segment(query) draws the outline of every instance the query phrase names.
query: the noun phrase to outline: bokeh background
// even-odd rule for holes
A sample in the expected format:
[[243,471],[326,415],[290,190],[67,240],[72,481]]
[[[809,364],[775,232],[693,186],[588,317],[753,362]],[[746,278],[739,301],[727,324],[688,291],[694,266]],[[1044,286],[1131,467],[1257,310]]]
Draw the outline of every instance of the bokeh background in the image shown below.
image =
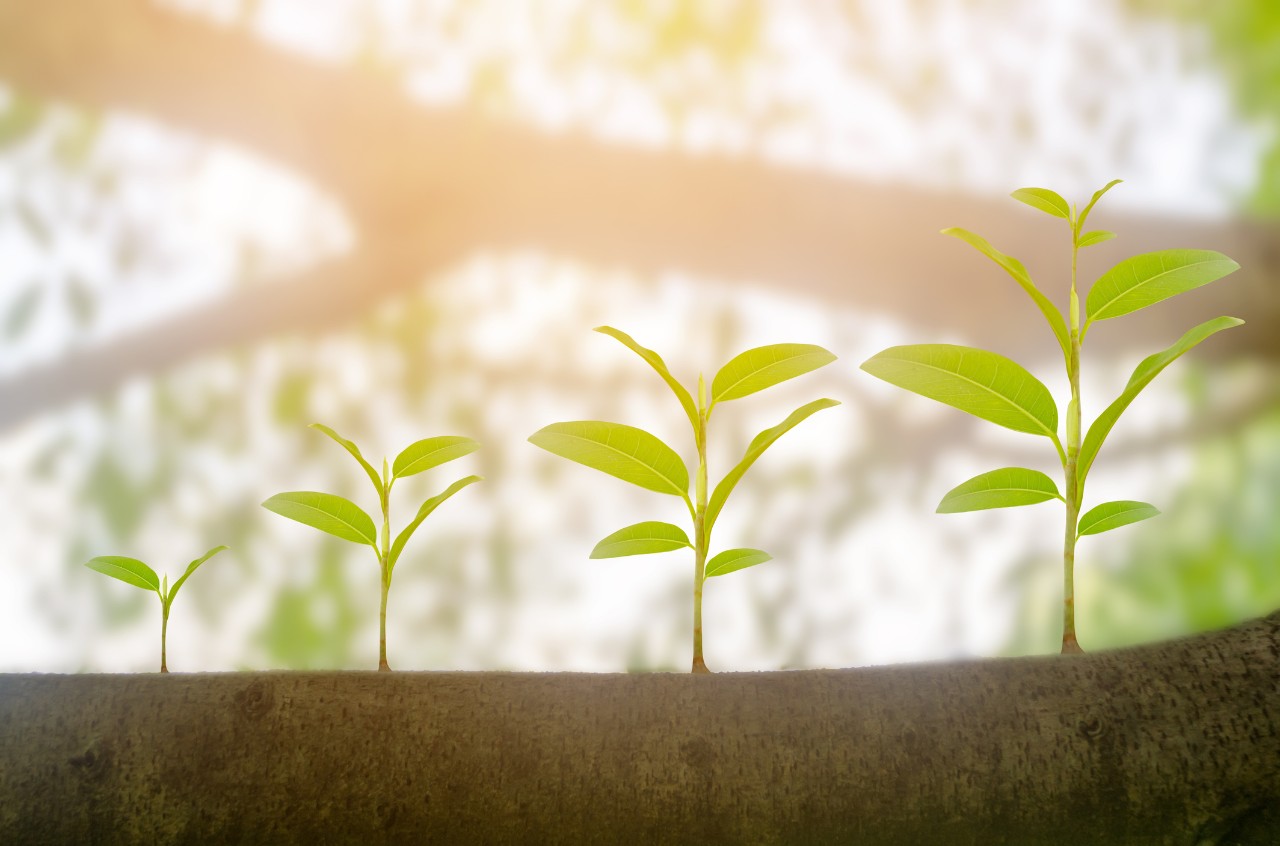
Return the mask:
[[681,670],[688,668],[692,561],[682,554],[588,561],[596,540],[631,521],[682,518],[681,505],[541,452],[524,439],[550,421],[593,418],[638,424],[694,455],[675,399],[640,359],[590,327],[613,324],[660,353],[687,384],[749,346],[786,341],[818,342],[841,356],[836,365],[721,409],[712,427],[712,480],[729,468],[755,433],[817,396],[842,400],[778,442],[739,487],[716,530],[719,543],[768,549],[776,560],[706,585],[707,662],[714,670],[822,667],[1053,651],[1059,639],[1061,510],[1050,505],[965,515],[934,515],[940,495],[972,474],[1009,463],[1056,470],[1050,446],[889,387],[857,371],[862,360],[890,343],[945,341],[984,345],[1020,360],[1062,396],[1054,343],[1029,301],[992,263],[937,230],[964,225],[1021,258],[1055,301],[1064,302],[1069,254],[1065,226],[1004,197],[1022,184],[1052,187],[1078,203],[1111,178],[1124,178],[1093,218],[1121,237],[1083,254],[1084,282],[1133,252],[1172,247],[1222,249],[1245,267],[1226,281],[1094,330],[1084,362],[1086,420],[1117,394],[1136,362],[1217,313],[1248,320],[1178,362],[1127,412],[1091,476],[1089,502],[1134,497],[1162,507],[1163,517],[1081,543],[1077,576],[1080,641],[1089,650],[1223,626],[1280,607],[1280,297],[1280,8],[1268,0],[1186,3],[1127,0],[154,0],[0,0],[0,671],[150,671],[157,665],[158,600],[82,566],[94,554],[136,555],[172,577],[214,543],[233,547],[195,574],[173,607],[168,660],[174,671],[376,667],[378,574],[371,554],[260,509],[278,490],[325,489],[377,508],[360,468],[307,423],[325,421],[379,459],[428,434],[466,434],[484,443],[481,452],[397,485],[393,520],[404,523],[422,499],[472,471],[488,478],[449,501],[421,529],[397,569],[389,606],[389,658],[396,669]]

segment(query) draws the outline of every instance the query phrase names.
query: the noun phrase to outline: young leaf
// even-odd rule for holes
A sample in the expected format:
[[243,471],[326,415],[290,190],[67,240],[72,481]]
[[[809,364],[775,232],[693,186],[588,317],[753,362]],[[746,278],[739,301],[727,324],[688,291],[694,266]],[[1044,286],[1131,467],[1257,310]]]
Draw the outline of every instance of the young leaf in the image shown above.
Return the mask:
[[262,503],[263,507],[276,513],[351,542],[368,544],[377,548],[375,527],[371,518],[354,503],[340,496],[318,492],[299,491],[276,494]]
[[1136,311],[1176,295],[1202,286],[1225,276],[1240,268],[1237,263],[1221,253],[1205,250],[1173,249],[1137,255],[1120,262],[1101,276],[1094,284],[1087,297],[1088,318],[1084,330],[1094,321],[1109,319]]
[[840,402],[830,399],[820,399],[811,402],[794,411],[781,423],[756,435],[749,445],[743,457],[733,469],[717,484],[711,496],[704,516],[706,533],[709,537],[714,524],[728,497],[737,483],[754,462],[775,442],[784,434],[817,411],[836,406]]
[[710,578],[750,567],[771,560],[772,556],[760,550],[747,548],[740,548],[722,551],[706,563],[705,577]]
[[380,496],[384,495],[384,487],[381,479],[373,467],[362,455],[355,443],[342,437],[331,428],[323,424],[313,423],[309,426],[325,434],[349,452],[358,462],[373,483]]
[[159,592],[160,580],[154,570],[140,560],[121,556],[97,556],[85,563],[87,567],[142,589]]
[[1020,261],[997,250],[983,238],[965,229],[955,227],[942,230],[942,234],[956,237],[966,242],[995,262],[1007,272],[1033,300],[1049,324],[1063,352],[1064,358],[1068,358],[1071,344],[1069,331],[1061,312],[1036,286],[1024,266]]
[[473,475],[457,480],[441,493],[428,499],[423,503],[414,519],[399,534],[395,539],[389,551],[387,562],[388,568],[393,570],[406,544],[414,532],[421,524],[436,508],[462,489],[473,483],[484,480],[481,476]]
[[1121,395],[1106,408],[1093,422],[1084,438],[1077,459],[1078,477],[1081,487],[1102,444],[1120,416],[1139,393],[1166,367],[1183,354],[1217,332],[1244,324],[1242,320],[1224,315],[1206,322],[1188,331],[1173,345],[1164,351],[1147,357],[1137,366]]
[[1057,193],[1048,189],[1033,187],[1019,188],[1011,193],[1011,197],[1032,207],[1051,215],[1070,220],[1071,212],[1069,203]]
[[406,448],[396,457],[391,472],[396,479],[413,475],[456,459],[476,451],[480,447],[477,442],[469,438],[457,436],[441,436],[419,440]]
[[1082,229],[1089,214],[1098,201],[1112,188],[1116,185],[1120,184],[1123,180],[1115,179],[1106,184],[1105,186],[1094,193],[1090,201],[1081,212],[1078,217],[1075,224],[1077,233]]
[[826,365],[836,360],[836,356],[819,346],[806,344],[776,344],[750,349],[736,356],[716,373],[712,383],[712,404],[741,398]]
[[600,541],[592,551],[590,558],[598,559],[664,552],[692,546],[684,530],[670,523],[654,521],[648,521],[635,524],[616,531]]
[[882,351],[863,363],[861,368],[872,375],[898,386],[952,406],[981,418],[1014,430],[1048,437],[1057,442],[1057,409],[1049,390],[1021,366],[1004,356],[975,348],[944,344],[924,344],[892,347]]
[[694,429],[698,427],[698,412],[690,392],[674,378],[659,354],[638,344],[628,334],[609,326],[595,327],[594,331],[613,337],[637,354],[649,364],[667,384],[679,401]]
[[949,491],[943,498],[937,508],[937,513],[954,513],[1035,504],[1056,498],[1062,499],[1054,481],[1042,472],[1025,468],[1009,467],[987,472],[974,477]]
[[1160,513],[1155,507],[1147,503],[1136,501],[1112,501],[1096,506],[1081,517],[1078,526],[1078,534],[1082,536],[1104,532],[1156,516]]
[[1087,247],[1107,241],[1116,237],[1114,232],[1102,230],[1095,230],[1082,236],[1078,242],[1078,247]]
[[167,593],[167,598],[170,603],[176,595],[180,588],[191,574],[201,565],[219,552],[229,549],[224,545],[220,545],[211,549],[199,558],[190,562],[183,575],[174,583],[172,587]]
[[596,421],[572,421],[548,425],[529,437],[530,442],[550,452],[650,490],[688,499],[689,476],[684,463],[674,451],[655,436],[643,430],[622,424]]

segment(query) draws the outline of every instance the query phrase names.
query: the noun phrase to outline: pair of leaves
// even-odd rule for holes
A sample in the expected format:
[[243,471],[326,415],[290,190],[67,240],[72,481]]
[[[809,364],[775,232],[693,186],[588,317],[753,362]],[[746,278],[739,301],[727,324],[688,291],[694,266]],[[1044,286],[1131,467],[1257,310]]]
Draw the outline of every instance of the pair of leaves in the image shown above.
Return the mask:
[[[788,343],[771,345],[750,349],[734,357],[718,371],[712,381],[709,411],[715,404],[744,397],[817,369],[836,360],[836,356],[817,345]],[[627,334],[613,327],[601,326],[594,330],[613,337],[641,357],[655,370],[676,396],[694,429],[698,428],[698,410],[692,394],[674,378],[659,354],[642,346]]]
[[169,588],[166,576],[163,582],[153,569],[138,559],[122,556],[97,556],[86,562],[86,566],[94,570],[145,590],[156,592],[166,610],[171,603],[186,580],[206,561],[218,553],[227,549],[223,544],[209,550],[202,556],[190,562],[182,576]]
[[[1047,436],[1057,443],[1057,409],[1047,388],[1020,365],[998,354],[969,347],[936,344],[892,347],[863,362],[862,369],[890,383],[941,402],[1016,431]],[[1093,421],[1083,441],[1078,458],[1078,478],[1083,482],[1102,443],[1127,406],[1170,363],[1215,333],[1244,323],[1237,318],[1224,316],[1206,322],[1192,329],[1166,350],[1148,357],[1138,365],[1121,395]]]
[[[689,474],[682,460],[672,449],[655,436],[643,430],[623,424],[598,421],[569,421],[549,425],[530,436],[530,442],[552,453],[608,474],[646,489],[680,497],[688,503]],[[763,431],[754,438],[743,457],[715,488],[709,500],[705,519],[708,535],[733,488],[753,463],[781,436],[818,410],[839,405],[835,400],[819,399],[799,408],[778,425]]]
[[[295,491],[272,495],[261,505],[271,511],[350,542],[370,545],[381,558],[375,522],[362,508],[344,497],[323,492]],[[378,491],[382,507],[386,509],[389,490],[394,480],[416,474],[474,452],[480,446],[473,439],[455,436],[443,436],[424,439],[411,444],[396,457],[390,478],[384,481],[364,457],[356,445],[322,424],[311,424],[348,451],[363,468]],[[473,475],[456,481],[441,493],[425,501],[412,521],[395,539],[388,552],[386,564],[388,572],[393,568],[408,540],[430,513],[461,489],[483,479]]]
[[[666,552],[693,546],[684,530],[670,523],[655,521],[646,521],[626,527],[613,533],[599,542],[591,553],[591,559],[600,559]],[[729,573],[771,560],[771,555],[760,550],[744,548],[724,550],[707,562],[704,574],[708,578]]]
[[1117,179],[1111,181],[1093,194],[1089,202],[1077,217],[1073,217],[1073,212],[1069,203],[1057,193],[1049,189],[1035,187],[1021,188],[1011,193],[1011,197],[1048,214],[1067,220],[1072,226],[1079,245],[1086,246],[1110,239],[1114,233],[1100,231],[1089,233],[1082,237],[1078,236],[1092,209],[1105,194],[1122,180]]
[[[657,437],[637,427],[602,421],[570,421],[548,425],[532,435],[528,441],[552,453],[652,491],[680,497],[689,503],[689,471],[677,453]],[[746,396],[813,370],[835,360],[835,356],[817,345],[779,344],[752,349],[735,357],[719,371],[712,382],[712,404]],[[798,409],[783,423],[758,435],[742,460],[717,488],[709,506],[709,524],[742,474],[766,448],[785,432],[817,410],[839,404],[832,400],[820,400]],[[606,325],[595,330],[615,338],[644,359],[669,386],[683,407],[696,433],[699,429],[699,410],[691,394],[671,374],[660,355],[638,344],[627,334]]]
[[[375,524],[370,516],[354,503],[338,495],[308,491],[295,491],[273,495],[261,504],[268,510],[345,540],[371,546],[379,554]],[[436,508],[464,487],[483,479],[473,475],[456,481],[441,493],[425,501],[412,521],[396,538],[389,551],[387,568],[393,568],[410,536]]]
[[[999,251],[983,238],[965,229],[955,227],[942,230],[942,234],[951,235],[965,241],[1002,267],[1031,298],[1047,321],[1064,355],[1064,361],[1070,361],[1071,340],[1069,328],[1061,312],[1037,287],[1020,261]],[[1113,180],[1095,193],[1078,218],[1074,218],[1071,206],[1063,197],[1049,189],[1034,187],[1016,189],[1010,196],[1045,213],[1068,221],[1073,226],[1073,236],[1079,246],[1091,246],[1115,237],[1114,232],[1094,231],[1080,237],[1079,233],[1092,209],[1105,193],[1121,181]]]
[[[405,448],[395,459],[391,468],[393,480],[414,475],[469,454],[479,448],[479,444],[472,439],[456,436],[439,436],[418,441]],[[328,426],[314,422],[311,427],[322,432],[341,446],[359,463],[381,497],[385,496],[388,485],[364,457],[355,443],[341,436]]]
[[[1092,322],[1124,315],[1217,280],[1238,269],[1238,264],[1223,254],[1214,251],[1177,249],[1146,253],[1123,260],[1102,275],[1091,288],[1086,303],[1087,319],[1081,332],[1082,339]],[[1062,314],[1035,285],[1021,262],[1000,252],[978,235],[958,227],[942,230],[967,242],[1003,268],[1031,297],[1049,324],[1065,356],[1069,358],[1070,333]],[[1070,205],[1058,193],[1042,188],[1021,188],[1010,195],[1036,209],[1070,221],[1077,246],[1085,247],[1111,240],[1115,233],[1100,230],[1079,235],[1089,213],[1105,193],[1121,181],[1114,180],[1095,193],[1077,218],[1073,219]]]
[[[937,513],[955,513],[1035,504],[1053,499],[1064,500],[1053,480],[1042,472],[1026,468],[1008,467],[980,474],[954,488],[944,496],[937,509]],[[1156,516],[1160,512],[1150,504],[1134,501],[1112,501],[1095,507],[1081,517],[1078,524],[1078,535],[1096,534]]]

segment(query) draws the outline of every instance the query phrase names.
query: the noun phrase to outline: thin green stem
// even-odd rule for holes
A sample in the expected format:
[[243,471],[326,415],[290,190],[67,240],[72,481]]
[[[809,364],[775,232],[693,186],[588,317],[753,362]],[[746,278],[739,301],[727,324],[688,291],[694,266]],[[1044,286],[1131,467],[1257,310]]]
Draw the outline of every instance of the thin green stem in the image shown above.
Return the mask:
[[705,402],[705,382],[700,374],[698,389],[698,424],[695,434],[698,456],[698,465],[695,484],[695,507],[694,518],[695,540],[694,605],[693,652],[692,673],[710,673],[703,657],[702,600],[708,541],[706,528],[707,486],[706,433],[709,410]]
[[380,492],[380,503],[383,521],[381,539],[381,548],[378,552],[381,582],[379,663],[378,671],[390,671],[386,653],[386,613],[391,573],[389,562],[390,527],[389,522],[389,495],[392,481],[389,477],[387,461],[384,457],[383,470],[383,484]]
[[167,650],[167,624],[169,613],[169,605],[162,597],[162,621],[161,644],[161,660],[160,673],[168,673],[166,648]]
[[1066,518],[1064,536],[1064,589],[1062,654],[1082,652],[1076,638],[1074,604],[1074,565],[1081,492],[1078,476],[1078,458],[1081,441],[1081,418],[1079,377],[1081,344],[1079,299],[1077,289],[1077,270],[1078,236],[1073,228],[1070,303],[1070,325],[1071,345],[1068,361],[1068,373],[1071,395],[1067,411],[1067,440],[1064,467],[1066,494]]

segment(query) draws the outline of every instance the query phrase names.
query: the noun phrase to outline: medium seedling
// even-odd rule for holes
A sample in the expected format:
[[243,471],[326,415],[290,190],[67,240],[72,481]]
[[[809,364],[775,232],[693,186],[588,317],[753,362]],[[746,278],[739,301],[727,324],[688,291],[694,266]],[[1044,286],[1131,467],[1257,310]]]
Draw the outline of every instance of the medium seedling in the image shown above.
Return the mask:
[[86,562],[86,566],[94,570],[145,590],[156,592],[160,599],[162,615],[160,673],[167,673],[167,624],[172,603],[182,585],[202,563],[229,547],[220,545],[211,549],[201,557],[190,562],[182,576],[170,588],[166,574],[162,580],[151,567],[138,559],[121,556],[98,556]]
[[1136,396],[1170,363],[1215,333],[1244,323],[1237,318],[1222,316],[1198,325],[1167,349],[1141,360],[1119,397],[1098,415],[1081,440],[1080,361],[1082,344],[1094,323],[1125,315],[1221,278],[1238,269],[1238,264],[1221,253],[1205,250],[1174,249],[1136,255],[1119,262],[1094,282],[1082,309],[1077,290],[1077,258],[1079,250],[1112,239],[1114,232],[1083,230],[1090,212],[1103,195],[1120,181],[1116,179],[1097,191],[1079,213],[1057,193],[1040,187],[1015,190],[1011,197],[1066,222],[1071,236],[1071,277],[1067,318],[1036,286],[1021,261],[1001,253],[979,235],[955,227],[942,232],[964,240],[1003,268],[1028,294],[1048,322],[1063,355],[1070,388],[1064,445],[1058,434],[1058,409],[1048,389],[1025,369],[1004,356],[970,347],[941,344],[897,346],[884,350],[862,364],[863,370],[888,382],[1014,430],[1048,438],[1056,450],[1064,474],[1065,496],[1046,473],[1013,466],[980,474],[946,493],[936,511],[946,513],[1026,505],[1057,499],[1065,503],[1063,653],[1081,652],[1075,632],[1073,574],[1077,539],[1147,519],[1160,513],[1149,503],[1125,500],[1102,503],[1080,516],[1086,478],[1107,435]]
[[439,494],[426,500],[410,523],[392,541],[390,532],[389,496],[395,481],[424,471],[474,452],[480,445],[466,437],[442,436],[419,440],[403,450],[389,467],[384,457],[380,476],[353,442],[342,437],[329,427],[317,423],[311,425],[343,447],[361,466],[376,490],[381,510],[382,527],[380,536],[370,516],[354,503],[338,495],[307,491],[285,492],[270,497],[261,504],[269,510],[345,540],[370,546],[377,557],[381,575],[379,671],[390,671],[386,653],[386,614],[388,593],[395,567],[410,537],[433,511],[461,489],[482,479],[474,475],[459,479]]
[[724,550],[707,561],[712,529],[730,493],[748,469],[777,439],[816,411],[838,405],[833,399],[819,399],[800,407],[779,424],[756,435],[738,464],[718,483],[708,498],[707,435],[709,418],[717,404],[738,399],[829,364],[837,357],[819,346],[800,344],[778,344],[751,349],[735,357],[713,377],[709,402],[703,375],[698,376],[696,397],[673,377],[661,357],[618,330],[604,325],[594,330],[613,337],[640,356],[655,370],[679,400],[693,431],[698,459],[692,500],[689,495],[689,471],[678,454],[653,434],[627,425],[596,421],[578,421],[550,424],[528,438],[532,443],[555,454],[609,474],[649,490],[682,498],[693,522],[694,539],[692,544],[683,528],[661,521],[646,521],[623,528],[600,541],[590,555],[594,559],[673,551],[685,548],[694,549],[694,619],[692,672],[709,672],[703,658],[702,598],[704,579],[740,570],[772,559],[762,550],[742,548]]

